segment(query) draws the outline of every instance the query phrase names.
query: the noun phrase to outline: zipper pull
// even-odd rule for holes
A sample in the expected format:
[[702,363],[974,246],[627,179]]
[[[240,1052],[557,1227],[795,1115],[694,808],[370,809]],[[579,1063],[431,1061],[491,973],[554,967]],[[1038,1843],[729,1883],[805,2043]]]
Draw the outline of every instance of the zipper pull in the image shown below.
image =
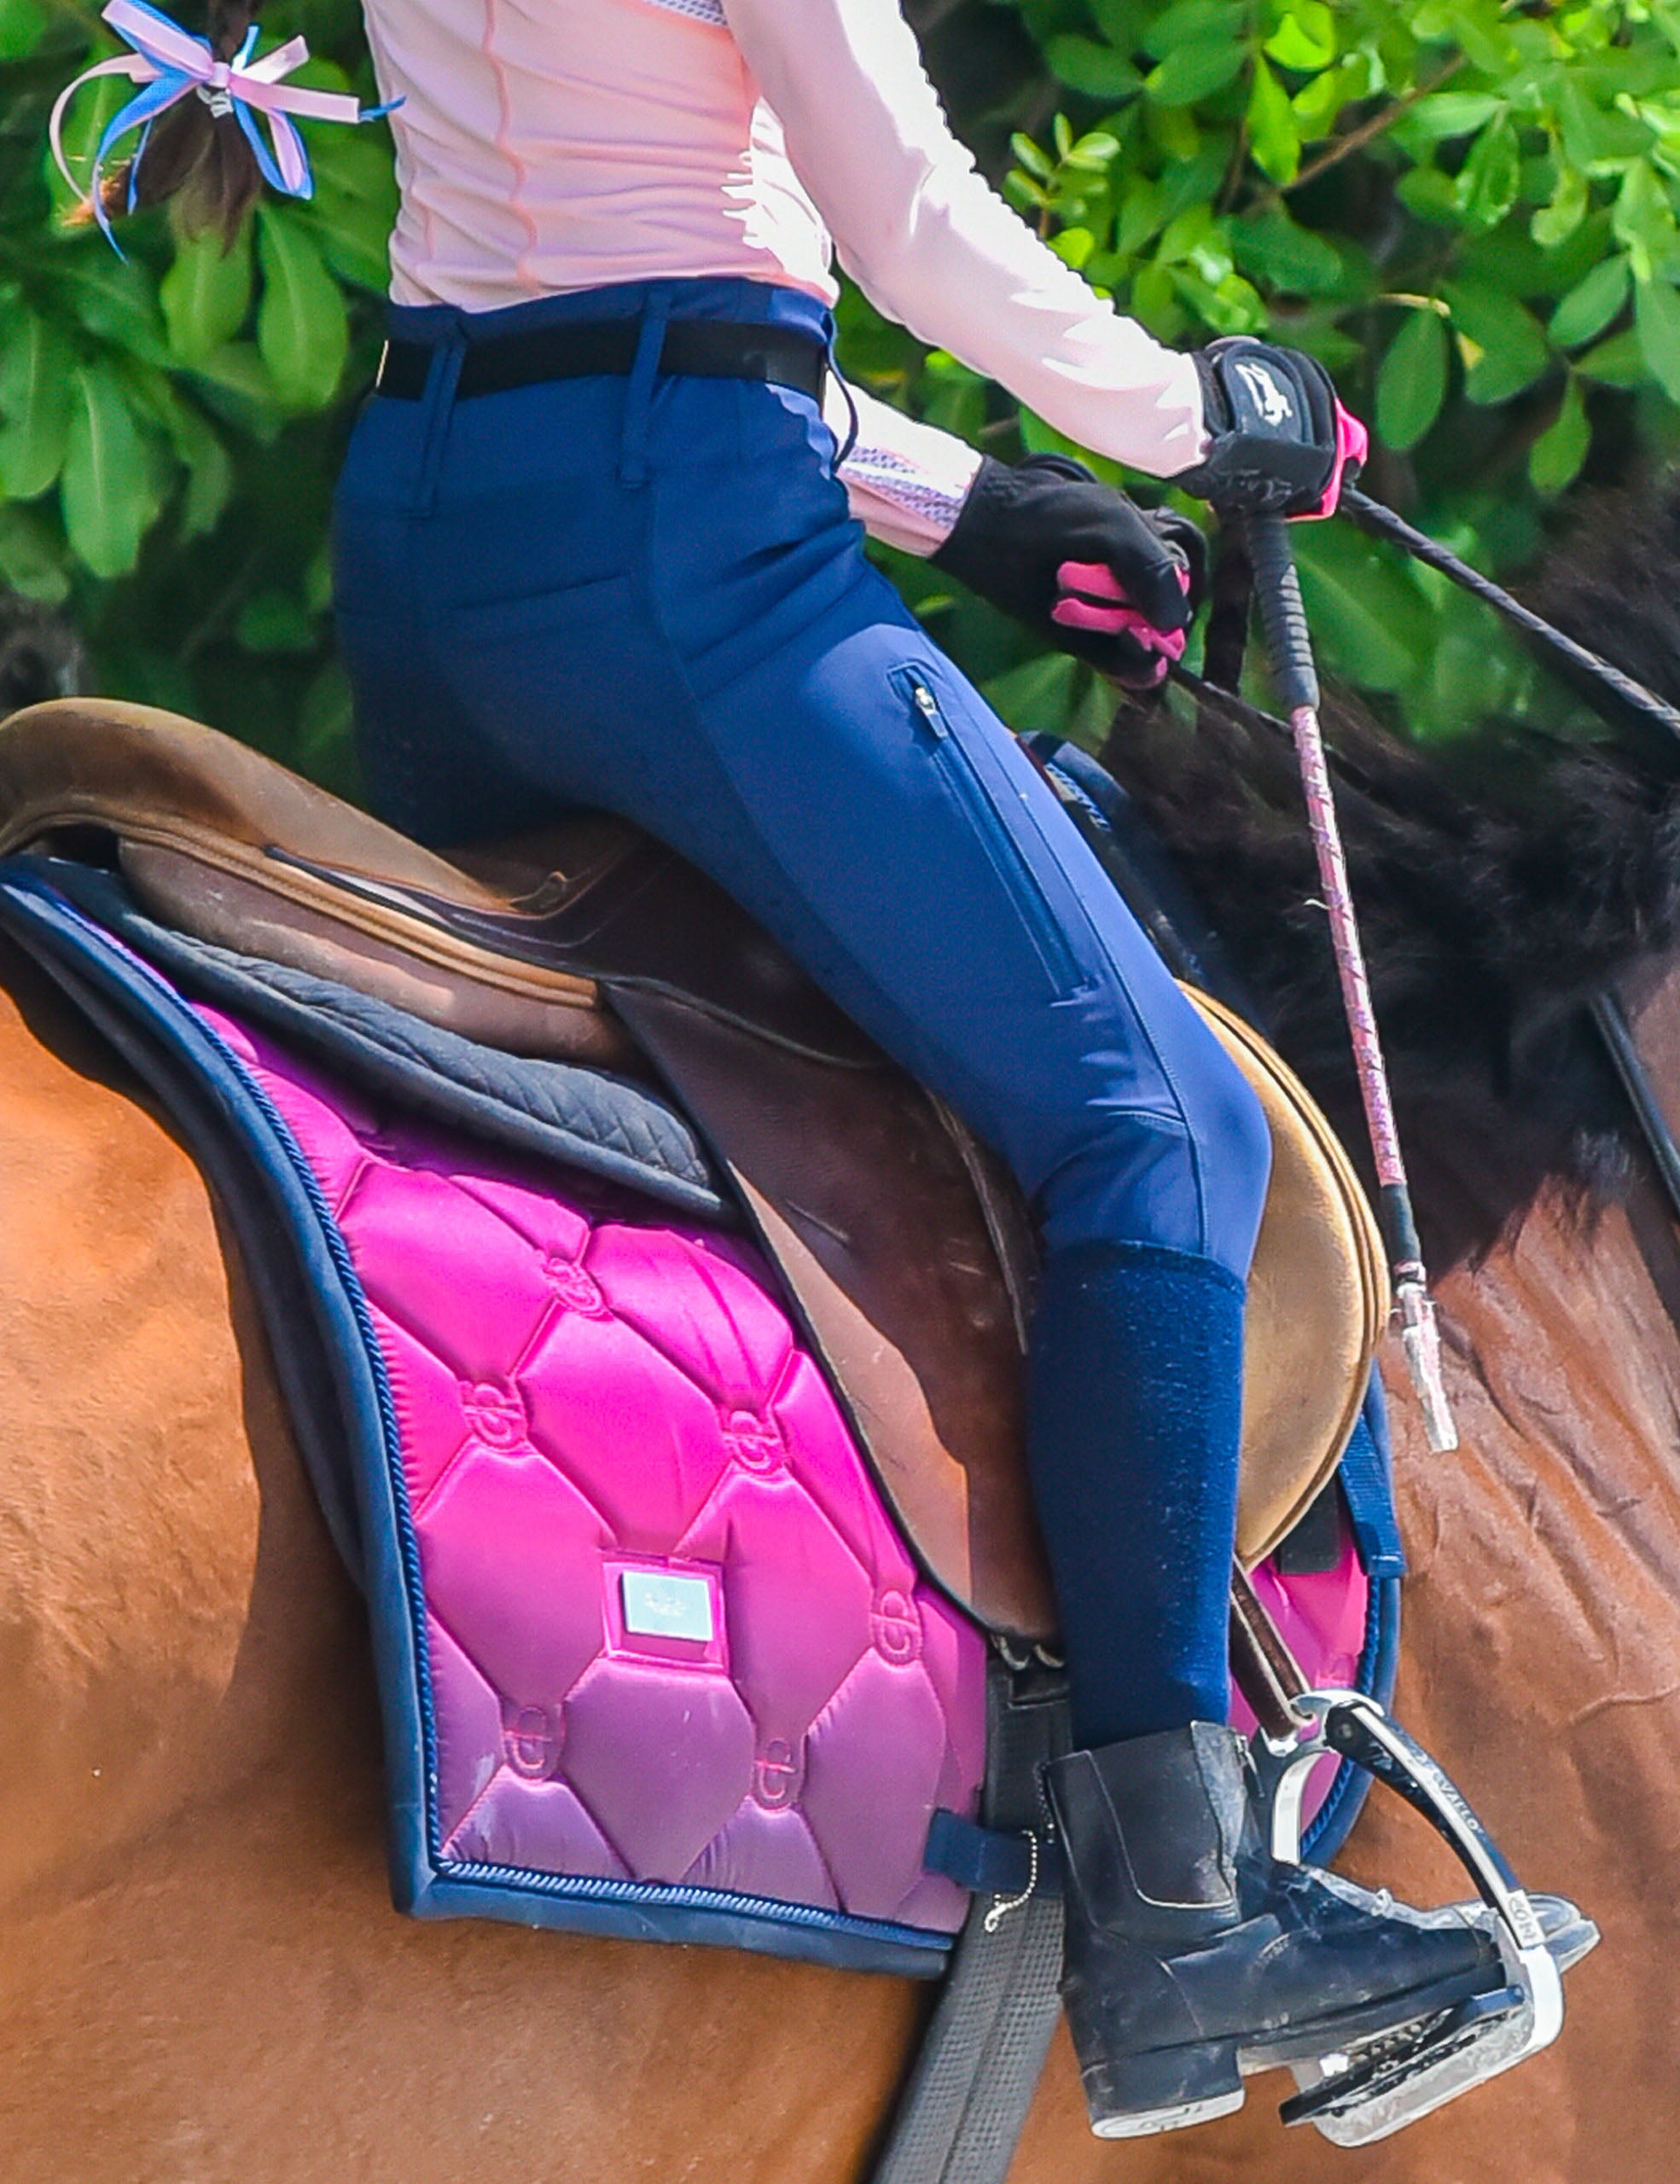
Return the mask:
[[912,677],[910,684],[915,705],[922,716],[931,733],[939,739],[947,738],[949,732],[933,694],[921,681]]

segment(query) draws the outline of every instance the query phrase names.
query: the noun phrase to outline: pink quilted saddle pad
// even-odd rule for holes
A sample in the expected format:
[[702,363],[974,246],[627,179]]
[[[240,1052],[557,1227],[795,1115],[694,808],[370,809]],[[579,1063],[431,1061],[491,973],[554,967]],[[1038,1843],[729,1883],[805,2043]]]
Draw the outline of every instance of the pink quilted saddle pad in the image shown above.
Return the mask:
[[399,1432],[402,1496],[423,1594],[422,1697],[433,1733],[427,1833],[439,1877],[532,1884],[637,1907],[654,1931],[663,1908],[805,1920],[811,1935],[945,1943],[968,1908],[965,1893],[921,1863],[935,1809],[974,1816],[984,1770],[985,1641],[980,1629],[921,1577],[867,1472],[827,1382],[794,1335],[769,1274],[749,1246],[580,1179],[544,1178],[422,1124],[396,1121],[217,1010],[199,1013],[246,1066],[299,1147],[354,1263]]

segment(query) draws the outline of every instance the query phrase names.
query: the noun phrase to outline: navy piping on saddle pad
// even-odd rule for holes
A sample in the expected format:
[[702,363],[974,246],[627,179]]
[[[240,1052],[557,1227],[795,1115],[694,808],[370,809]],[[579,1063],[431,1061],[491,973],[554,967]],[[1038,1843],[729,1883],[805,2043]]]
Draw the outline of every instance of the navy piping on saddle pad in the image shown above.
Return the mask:
[[[1089,752],[1051,733],[1023,736],[1023,746],[1048,775],[1073,821],[1173,974],[1209,992],[1264,1033],[1264,1016],[1234,967],[1175,860],[1121,786]],[[1401,1583],[1406,1565],[1394,1507],[1386,1409],[1380,1377],[1374,1368],[1367,1397],[1331,1489],[1340,1499],[1369,1584],[1366,1632],[1355,1678],[1357,1687],[1386,1706],[1392,1699],[1398,1658]],[[1325,1864],[1339,1852],[1363,1805],[1371,1778],[1344,1759],[1325,1801],[1303,1838],[1303,1856]]]
[[[339,1432],[379,1461],[355,1463],[358,1537],[378,1674],[390,1794],[392,1885],[399,1908],[421,1917],[474,1916],[619,1937],[730,1945],[843,1967],[927,1977],[943,1971],[954,1937],[823,1909],[693,1886],[539,1875],[503,1867],[443,1861],[432,1828],[439,1773],[417,1550],[409,1517],[392,1398],[365,1300],[342,1238],[299,1148],[263,1089],[160,974],[42,880],[38,861],[0,860],[0,922],[156,1092],[226,1203],[242,1248],[269,1274],[282,1236],[298,1261],[283,1285],[308,1315],[264,1309],[264,1322],[288,1395],[309,1370],[324,1370],[339,1406]],[[306,1360],[294,1350],[295,1329],[311,1324]],[[267,1281],[255,1285],[259,1307],[270,1303]]]

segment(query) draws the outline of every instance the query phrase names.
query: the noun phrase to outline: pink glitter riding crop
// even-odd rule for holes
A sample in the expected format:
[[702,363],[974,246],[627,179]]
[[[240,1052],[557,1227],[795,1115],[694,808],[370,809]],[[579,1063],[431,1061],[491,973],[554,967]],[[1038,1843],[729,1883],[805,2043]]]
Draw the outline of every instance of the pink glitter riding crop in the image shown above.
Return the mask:
[[1381,1226],[1390,1256],[1403,1348],[1433,1450],[1452,1450],[1459,1443],[1441,1374],[1438,1327],[1417,1234],[1351,892],[1318,717],[1320,691],[1287,526],[1280,517],[1257,515],[1247,519],[1246,530],[1268,648],[1297,750],[1310,825],[1379,1184]]

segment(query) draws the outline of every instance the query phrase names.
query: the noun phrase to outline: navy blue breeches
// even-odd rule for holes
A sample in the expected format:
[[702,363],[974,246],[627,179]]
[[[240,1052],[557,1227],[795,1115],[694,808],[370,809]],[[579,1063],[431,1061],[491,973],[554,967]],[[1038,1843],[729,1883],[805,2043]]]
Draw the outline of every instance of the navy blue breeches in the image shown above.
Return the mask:
[[[336,508],[336,600],[371,803],[384,819],[436,846],[520,831],[581,804],[629,816],[708,872],[772,931],[846,1010],[1003,1155],[1030,1198],[1046,1250],[1046,1310],[1074,1326],[1120,1253],[1131,1317],[1183,1314],[1182,1285],[1240,1298],[1258,1228],[1270,1157],[1265,1126],[1252,1093],[1182,996],[1032,764],[864,557],[825,426],[804,395],[754,381],[653,376],[654,340],[632,375],[554,381],[456,403],[452,388],[464,342],[532,324],[660,312],[828,328],[819,306],[796,293],[730,279],[615,288],[474,316],[444,308],[395,311],[393,331],[437,346],[422,400],[370,399],[356,427]],[[1046,1388],[1033,1406],[1034,1473],[1078,1687],[1082,1593],[1111,1590],[1142,1547],[1160,1561],[1151,1457],[1133,1427],[1101,1432],[1116,1360],[1083,1355],[1125,1336],[1097,1308],[1096,1333],[1044,1330],[1059,1380],[1075,1380],[1096,1439]],[[1193,1478],[1172,1485],[1168,1521],[1193,1623],[1179,1649],[1200,1665],[1168,1678],[1143,1727],[1208,1711],[1210,1676],[1221,1689],[1240,1346],[1225,1329],[1192,1392]],[[1101,1626],[1088,1682],[1148,1680],[1171,1642]],[[1056,1549],[1059,1532],[1092,1525],[1119,1542],[1088,1576]],[[1181,1502],[1194,1491],[1221,1512],[1211,1542],[1187,1539]],[[1137,1717],[1092,1705],[1093,1735],[1136,1728]],[[1059,1254],[1083,1303],[1075,1312],[1055,1304]],[[1057,1519],[1059,1482],[1077,1472],[1077,1508]],[[1151,1304],[1152,1268],[1180,1285]]]

